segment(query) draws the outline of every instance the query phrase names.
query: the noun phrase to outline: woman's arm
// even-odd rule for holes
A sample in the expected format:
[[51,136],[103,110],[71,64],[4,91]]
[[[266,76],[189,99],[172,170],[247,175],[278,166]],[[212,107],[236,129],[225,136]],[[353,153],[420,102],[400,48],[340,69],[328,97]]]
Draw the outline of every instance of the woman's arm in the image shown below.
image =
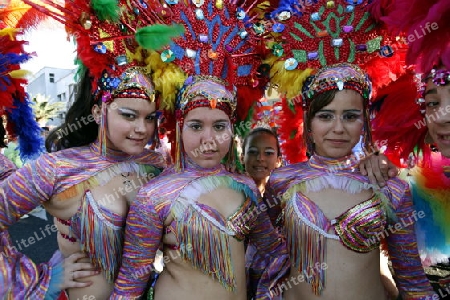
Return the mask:
[[[126,224],[125,239],[122,262],[118,277],[115,282],[114,292],[110,299],[135,299],[144,294],[147,284],[154,269],[153,264],[163,233],[163,220],[151,200],[152,198],[146,193],[144,188],[139,193],[136,199],[131,206],[127,218]],[[157,207],[161,209],[161,204]]]
[[414,224],[422,214],[414,209],[408,185],[399,179],[389,180],[387,187],[383,189],[388,193],[393,204],[397,220],[390,222],[389,226],[390,230],[387,239],[389,255],[394,269],[394,276],[400,293],[403,299],[430,299],[434,293],[429,281],[426,276],[419,256],[414,228]]
[[53,156],[47,155],[43,155],[35,161],[29,163],[17,170],[4,181],[0,185],[0,231],[4,231],[11,225],[18,221],[22,216],[51,198],[56,180],[56,162]]

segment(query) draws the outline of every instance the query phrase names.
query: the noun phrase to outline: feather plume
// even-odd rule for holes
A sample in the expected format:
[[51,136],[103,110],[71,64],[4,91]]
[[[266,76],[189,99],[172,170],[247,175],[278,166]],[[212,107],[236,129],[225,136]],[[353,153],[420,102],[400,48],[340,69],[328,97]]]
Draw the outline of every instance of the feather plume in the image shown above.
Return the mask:
[[374,102],[374,107],[379,110],[372,112],[376,115],[372,122],[372,129],[373,139],[380,144],[386,144],[388,150],[384,153],[396,164],[401,166],[401,159],[406,161],[411,153],[415,151],[417,156],[417,146],[421,149],[429,149],[424,145],[424,140],[427,130],[424,116],[420,112],[418,104],[416,102],[417,92],[417,88],[414,75],[409,72],[378,92],[378,97]]
[[103,21],[108,20],[114,22],[120,21],[119,20],[119,13],[120,9],[119,8],[118,1],[116,0],[91,0],[91,6],[99,20]]
[[161,24],[155,24],[138,29],[135,36],[136,40],[139,44],[139,45],[145,49],[154,50],[158,50],[170,43],[172,38],[180,36],[184,33],[184,26],[179,24],[171,25],[172,26]]

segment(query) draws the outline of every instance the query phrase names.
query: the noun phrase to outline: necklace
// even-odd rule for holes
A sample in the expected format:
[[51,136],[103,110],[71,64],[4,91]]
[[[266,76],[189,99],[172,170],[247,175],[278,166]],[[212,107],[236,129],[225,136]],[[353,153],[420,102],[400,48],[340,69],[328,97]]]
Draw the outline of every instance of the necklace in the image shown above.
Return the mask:
[[129,172],[122,172],[121,175],[123,178],[123,184],[124,184],[126,189],[131,188],[132,186],[131,180],[127,178],[129,177],[131,173]]

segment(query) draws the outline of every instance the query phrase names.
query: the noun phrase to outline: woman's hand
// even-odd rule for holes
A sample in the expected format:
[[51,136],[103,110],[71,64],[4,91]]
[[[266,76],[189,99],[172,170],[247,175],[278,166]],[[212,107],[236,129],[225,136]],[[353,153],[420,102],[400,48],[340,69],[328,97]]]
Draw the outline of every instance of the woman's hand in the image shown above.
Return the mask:
[[359,165],[361,174],[368,177],[371,184],[378,185],[382,187],[386,185],[386,181],[390,178],[398,176],[399,169],[391,162],[388,159],[385,155],[381,154],[374,154],[362,158]]
[[76,281],[79,279],[99,274],[101,271],[96,270],[92,264],[88,262],[79,262],[77,261],[88,256],[84,253],[78,252],[71,255],[64,260],[64,280],[61,289],[74,288],[79,288],[91,286],[92,282],[82,282]]

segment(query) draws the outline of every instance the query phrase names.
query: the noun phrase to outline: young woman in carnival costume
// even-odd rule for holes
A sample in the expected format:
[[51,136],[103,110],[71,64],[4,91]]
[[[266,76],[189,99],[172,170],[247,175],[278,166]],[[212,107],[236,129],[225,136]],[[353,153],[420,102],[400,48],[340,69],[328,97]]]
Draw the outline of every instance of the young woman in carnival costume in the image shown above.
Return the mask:
[[[160,47],[175,31],[164,25],[160,26],[155,25],[138,28],[143,25],[153,24],[145,14],[136,14],[145,8],[143,2],[121,2],[97,7],[95,2],[80,1],[69,7],[62,7],[48,0],[44,5],[29,3],[41,11],[64,23],[66,27],[76,38],[78,59],[87,70],[83,74],[75,103],[69,110],[64,124],[50,135],[48,139],[59,138],[57,144],[66,149],[53,153],[45,154],[17,171],[2,183],[0,197],[1,209],[0,220],[2,231],[14,223],[24,214],[40,204],[55,217],[55,224],[58,229],[58,242],[61,254],[55,255],[54,259],[66,257],[81,250],[86,257],[80,262],[90,262],[98,271],[83,271],[89,264],[67,266],[65,271],[73,282],[65,295],[70,299],[86,298],[107,299],[111,292],[120,264],[126,215],[129,207],[140,187],[150,179],[158,175],[166,165],[161,155],[145,148],[147,143],[157,143],[157,95],[148,70],[145,66],[145,50],[141,49],[133,38],[139,39],[142,33],[149,39],[159,33],[159,39],[146,40],[145,47]],[[27,278],[37,275],[27,270],[18,270],[6,264],[6,271],[14,275],[13,286],[8,288],[8,297],[16,298],[50,299],[58,296],[62,279],[60,266],[50,263],[40,277],[31,282]],[[13,254],[10,247],[4,246],[5,250]]]
[[[257,42],[249,14],[250,8],[242,7],[233,2],[200,1],[196,4],[172,3],[171,8],[179,13],[174,17],[184,21],[186,29],[185,37],[176,40],[155,59],[166,61],[169,57],[189,75],[176,98],[175,165],[140,191],[128,214],[123,260],[112,299],[136,299],[145,292],[157,249],[163,249],[165,266],[157,281],[152,284],[149,295],[151,299],[175,299],[181,297],[188,299],[247,299],[247,287],[244,239],[259,250],[255,270],[253,276],[258,279],[255,299],[272,299],[270,290],[287,270],[287,252],[264,210],[258,209],[261,202],[257,188],[251,178],[232,172],[235,168],[234,128],[240,92],[247,90],[254,92],[250,99],[259,99],[264,92],[254,82],[260,61],[255,54]],[[168,79],[183,78],[187,75],[174,76]],[[230,82],[222,80],[225,75]]]
[[[446,1],[407,1],[399,0],[389,5],[378,1],[374,1],[374,14],[388,25],[388,28],[408,42],[407,65],[415,65],[415,73],[411,71],[398,81],[380,91],[380,95],[375,101],[375,121],[373,125],[375,137],[386,141],[387,150],[386,154],[401,167],[408,168],[408,179],[410,183],[415,207],[424,215],[417,220],[417,238],[423,265],[427,266],[442,262],[447,263],[450,256],[450,234],[448,221],[450,217],[450,145],[449,141],[450,131],[450,3]],[[447,295],[449,278],[440,278],[441,290]]]
[[[393,51],[395,41],[376,25],[368,13],[365,1],[318,1],[297,6],[284,2],[274,14],[277,24],[272,45],[272,55],[266,61],[272,66],[271,79],[278,89],[290,101],[285,101],[281,117],[280,132],[288,161],[301,161],[310,156],[309,161],[276,169],[270,177],[265,193],[274,195],[282,205],[283,212],[279,219],[285,233],[291,261],[291,273],[286,282],[278,287],[278,293],[284,292],[285,299],[313,298],[332,299],[386,299],[386,295],[380,277],[380,239],[386,236],[389,250],[402,296],[406,299],[423,299],[434,294],[421,266],[416,246],[413,223],[407,224],[394,232],[385,232],[399,221],[410,216],[413,212],[408,186],[399,179],[389,179],[381,189],[355,168],[362,156],[372,155],[377,156],[378,150],[371,140],[368,110],[370,95],[405,72],[400,63],[404,60],[400,47]],[[377,67],[390,72],[388,77],[376,72]],[[361,151],[353,152],[356,145],[361,143]],[[366,69],[372,78],[372,83],[362,68]],[[292,89],[290,82],[296,82],[296,89]],[[297,154],[303,152],[303,159]]]

